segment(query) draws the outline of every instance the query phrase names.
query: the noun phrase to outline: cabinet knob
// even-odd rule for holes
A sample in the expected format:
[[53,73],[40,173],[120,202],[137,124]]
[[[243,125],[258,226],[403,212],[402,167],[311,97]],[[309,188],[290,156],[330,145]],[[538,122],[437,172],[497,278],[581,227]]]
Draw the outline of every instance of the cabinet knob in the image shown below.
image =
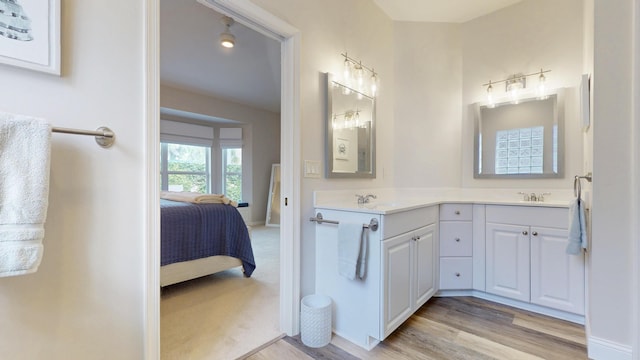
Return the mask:
[[528,230],[527,232],[526,230],[521,233],[524,235],[528,235]]
[[456,210],[454,211],[455,215],[460,215],[460,211],[458,210]]
[[455,274],[456,277],[460,277],[461,274],[459,273],[455,273]]
[[456,242],[460,242],[461,239],[459,238],[455,238],[455,239]]
[[417,236],[415,240],[420,240],[420,236]]
[[539,234],[535,231],[533,232],[532,233],[533,236],[537,236]]

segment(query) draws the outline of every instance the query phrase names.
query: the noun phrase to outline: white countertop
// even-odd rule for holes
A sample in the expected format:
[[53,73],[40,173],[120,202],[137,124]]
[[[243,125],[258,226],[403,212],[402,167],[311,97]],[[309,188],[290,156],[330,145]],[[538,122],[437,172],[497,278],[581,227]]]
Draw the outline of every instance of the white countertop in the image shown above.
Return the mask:
[[[560,207],[567,208],[572,197],[571,191],[561,189],[553,191],[546,190],[542,191],[529,191],[537,194],[551,192],[551,195],[545,195],[545,200],[541,202],[537,201],[523,201],[517,190],[507,189],[458,189],[443,188],[439,189],[380,189],[350,190],[318,191],[314,192],[314,208],[319,209],[347,211],[383,215],[412,210],[417,208],[448,203],[482,204],[489,205],[529,206],[542,207]],[[378,197],[365,204],[358,204],[356,194],[373,194]]]

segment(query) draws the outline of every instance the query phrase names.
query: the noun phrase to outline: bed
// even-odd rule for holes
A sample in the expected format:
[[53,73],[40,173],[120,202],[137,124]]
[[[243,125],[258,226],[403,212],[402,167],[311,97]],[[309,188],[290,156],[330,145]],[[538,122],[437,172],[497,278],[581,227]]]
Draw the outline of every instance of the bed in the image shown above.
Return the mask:
[[240,214],[234,206],[222,204],[198,204],[160,199],[161,211],[161,267],[160,280],[161,286],[165,286],[207,275],[238,266],[243,266],[244,277],[250,277],[256,266],[248,230]]

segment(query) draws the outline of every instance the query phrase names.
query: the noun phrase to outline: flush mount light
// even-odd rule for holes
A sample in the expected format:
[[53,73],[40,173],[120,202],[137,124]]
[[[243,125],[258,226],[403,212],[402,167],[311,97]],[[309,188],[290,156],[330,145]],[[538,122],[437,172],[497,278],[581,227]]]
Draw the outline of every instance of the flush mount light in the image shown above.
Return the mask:
[[230,29],[231,25],[233,25],[235,21],[230,17],[226,16],[223,16],[221,21],[225,26],[225,30],[224,32],[220,34],[220,43],[223,47],[228,48],[233,48],[235,45],[235,37],[232,33],[231,35]]

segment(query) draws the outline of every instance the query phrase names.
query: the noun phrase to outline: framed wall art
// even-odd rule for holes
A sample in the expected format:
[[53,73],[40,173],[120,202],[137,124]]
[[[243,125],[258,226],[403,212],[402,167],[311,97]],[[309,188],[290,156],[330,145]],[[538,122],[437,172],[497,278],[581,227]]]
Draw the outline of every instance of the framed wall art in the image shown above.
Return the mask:
[[0,63],[53,74],[60,75],[60,0],[0,0]]

